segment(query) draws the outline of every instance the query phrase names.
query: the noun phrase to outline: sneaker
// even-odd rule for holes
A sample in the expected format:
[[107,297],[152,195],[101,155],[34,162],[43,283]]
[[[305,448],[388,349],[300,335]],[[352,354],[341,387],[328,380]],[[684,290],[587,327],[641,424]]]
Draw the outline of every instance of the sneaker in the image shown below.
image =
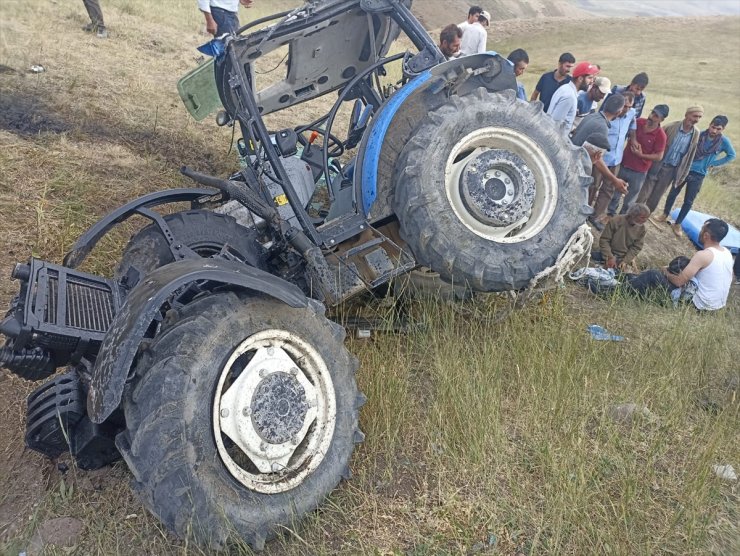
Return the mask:
[[97,26],[91,22],[81,28],[84,32],[89,32],[91,33],[97,30]]
[[666,223],[668,218],[668,215],[662,213],[654,217],[654,221],[658,223]]
[[675,223],[671,225],[671,227],[673,232],[676,237],[679,238],[683,237],[683,233],[682,229],[681,224],[677,223]]
[[96,34],[97,38],[105,39],[109,37],[108,31],[104,28],[99,28]]

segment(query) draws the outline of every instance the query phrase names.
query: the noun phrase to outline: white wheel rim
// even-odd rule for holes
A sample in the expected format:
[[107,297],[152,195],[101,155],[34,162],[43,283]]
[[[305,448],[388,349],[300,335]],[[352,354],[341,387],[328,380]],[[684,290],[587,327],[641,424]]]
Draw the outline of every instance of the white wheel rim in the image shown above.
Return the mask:
[[[463,225],[480,237],[499,243],[518,243],[536,236],[548,224],[556,209],[558,193],[557,177],[551,162],[540,146],[525,135],[508,128],[498,127],[485,127],[477,130],[462,138],[450,152],[445,168],[445,187],[447,198],[455,215]],[[466,201],[461,183],[466,167],[484,153],[493,150],[510,153],[521,160],[523,164],[519,170],[531,176],[534,180],[534,194],[527,202],[522,201],[528,209],[514,222],[495,225],[476,215],[470,207],[470,201]],[[504,176],[511,179],[515,192],[505,191],[498,202],[503,203],[516,202],[517,197],[524,193],[516,188],[522,188],[520,181],[510,169],[491,168],[493,170],[501,170]]]
[[[231,475],[250,490],[268,494],[284,492],[297,487],[320,465],[329,449],[333,437],[336,417],[336,404],[333,384],[326,363],[314,348],[299,337],[284,330],[265,330],[246,339],[234,350],[221,371],[213,402],[212,423],[219,456]],[[279,426],[266,427],[266,420]],[[275,397],[276,390],[282,394]]]

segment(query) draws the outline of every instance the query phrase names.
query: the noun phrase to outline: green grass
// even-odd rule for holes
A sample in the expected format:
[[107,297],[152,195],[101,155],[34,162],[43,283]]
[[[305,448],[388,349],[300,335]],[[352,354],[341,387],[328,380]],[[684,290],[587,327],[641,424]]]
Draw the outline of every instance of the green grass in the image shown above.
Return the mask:
[[[463,303],[409,302],[409,313],[418,326],[405,334],[376,334],[369,340],[348,339],[348,347],[362,362],[357,381],[369,399],[360,416],[367,440],[356,449],[352,464],[354,480],[344,483],[321,508],[268,546],[267,554],[579,554],[737,554],[740,549],[737,485],[717,480],[710,467],[719,463],[740,467],[740,434],[737,392],[727,384],[739,371],[737,288],[726,312],[707,317],[622,298],[600,299],[570,284],[511,312],[506,296],[490,296]],[[236,165],[228,130],[190,120],[175,94],[178,76],[195,66],[202,18],[190,0],[154,3],[137,0],[103,4],[112,39],[101,42],[77,30],[86,21],[82,4],[36,1],[0,3],[0,63],[17,69],[0,80],[0,94],[16,103],[29,98],[40,116],[65,123],[65,132],[24,135],[0,129],[0,223],[6,252],[3,268],[31,253],[57,262],[83,230],[109,210],[143,193],[188,184],[177,174],[180,163],[226,176]],[[524,80],[528,90],[564,49],[603,65],[604,74],[620,85],[643,68],[651,75],[647,104],[667,101],[677,118],[685,105],[700,101],[709,113],[726,112],[731,120],[727,134],[740,147],[740,110],[735,95],[740,79],[737,56],[726,56],[719,71],[715,44],[738,53],[738,19],[568,22],[562,21],[490,44],[501,52],[524,46],[533,61]],[[204,554],[201,549],[171,536],[139,503],[128,488],[130,475],[122,463],[100,476],[72,468],[63,479],[36,454],[22,450],[24,400],[31,387],[15,379],[0,380],[4,401],[0,470],[0,510],[12,503],[16,532],[0,540],[0,552],[16,554],[26,548],[39,522],[66,514],[84,520],[85,528],[72,554]],[[707,181],[696,207],[739,222],[737,164]],[[109,273],[133,225],[104,241],[86,269]],[[664,263],[667,250],[689,251],[691,247],[650,231],[651,264]],[[625,403],[647,406],[653,417],[638,416],[630,423],[615,422],[609,414],[611,406]],[[629,339],[623,343],[594,342],[585,329],[595,322]],[[257,1],[243,19],[293,4]],[[386,319],[393,311],[388,304],[364,300],[364,309]],[[17,290],[3,271],[0,292],[6,302]],[[37,76],[24,73],[31,63],[44,63],[48,72]],[[20,471],[38,469],[39,489]],[[647,57],[641,44],[649,35],[655,47]],[[238,544],[232,553],[250,552]]]

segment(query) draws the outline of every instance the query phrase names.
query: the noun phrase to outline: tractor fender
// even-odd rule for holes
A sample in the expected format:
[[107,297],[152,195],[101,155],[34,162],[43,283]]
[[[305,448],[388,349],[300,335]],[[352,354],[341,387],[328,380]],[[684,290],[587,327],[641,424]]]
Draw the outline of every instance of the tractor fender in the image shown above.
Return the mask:
[[204,258],[176,261],[152,271],[132,289],[104,337],[93,370],[87,402],[88,415],[94,423],[103,423],[120,404],[129,372],[142,340],[165,302],[177,289],[192,282],[205,280],[265,294],[281,301],[294,308],[307,307],[308,299],[297,286],[264,271],[236,262],[223,259]]
[[392,177],[397,159],[407,142],[412,139],[414,131],[427,114],[445,103],[451,95],[464,96],[482,87],[494,93],[508,88],[516,91],[516,80],[512,64],[498,53],[492,51],[450,60],[421,73],[406,84],[385,102],[374,116],[370,129],[365,133],[359,148],[355,181],[357,199],[362,199],[361,208],[370,221],[377,222],[392,214],[391,202],[393,191]]
[[63,264],[70,268],[76,268],[81,264],[97,243],[110,229],[134,215],[139,214],[146,216],[145,209],[170,203],[193,201],[202,197],[208,197],[218,194],[218,190],[207,188],[180,188],[151,193],[133,200],[112,211],[98,221],[83,234],[79,238],[71,249],[64,257]]

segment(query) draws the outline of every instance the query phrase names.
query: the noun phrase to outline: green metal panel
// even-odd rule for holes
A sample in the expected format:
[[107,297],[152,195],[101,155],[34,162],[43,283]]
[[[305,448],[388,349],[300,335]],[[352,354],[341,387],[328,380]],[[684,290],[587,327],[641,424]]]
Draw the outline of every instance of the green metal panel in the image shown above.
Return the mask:
[[210,59],[189,72],[178,81],[177,88],[180,96],[188,111],[196,121],[200,121],[222,106],[215,82],[214,71],[214,60]]

